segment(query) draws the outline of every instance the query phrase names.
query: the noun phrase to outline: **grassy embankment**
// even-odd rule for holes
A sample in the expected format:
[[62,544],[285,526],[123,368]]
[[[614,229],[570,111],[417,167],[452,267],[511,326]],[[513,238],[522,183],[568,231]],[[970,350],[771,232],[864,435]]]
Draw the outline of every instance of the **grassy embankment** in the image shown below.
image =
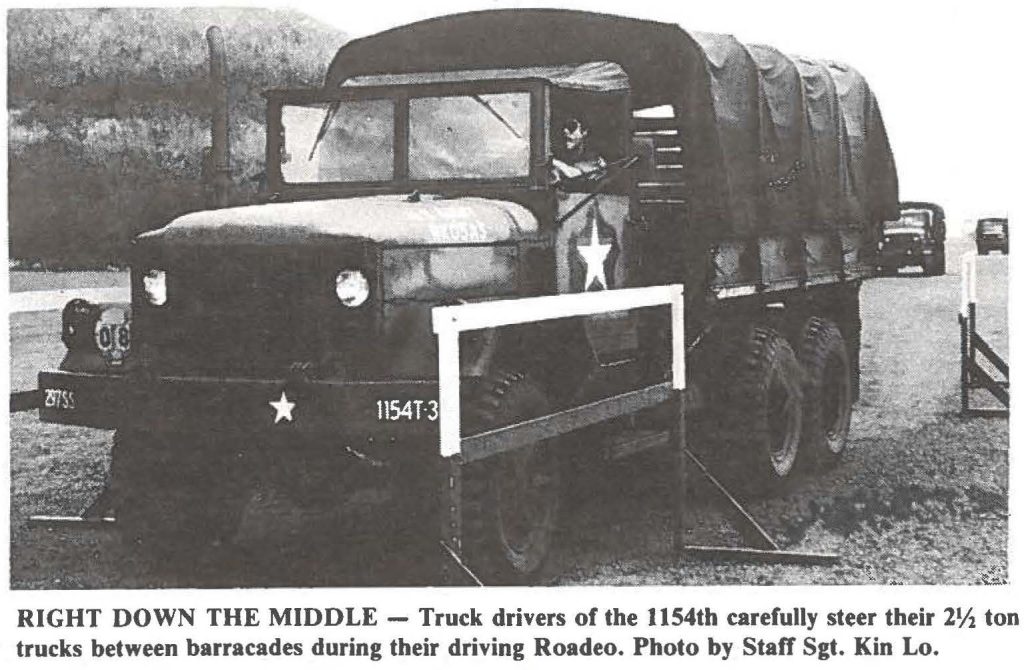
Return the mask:
[[8,13],[9,205],[9,255],[16,267],[87,268],[123,263],[125,246],[135,233],[162,225],[176,215],[205,206],[209,196],[202,180],[204,148],[208,146],[210,121],[206,28],[213,23],[224,28],[229,72],[230,139],[232,151],[233,203],[252,202],[263,174],[265,107],[261,92],[267,88],[318,85],[334,52],[346,39],[342,32],[290,10],[204,9],[99,9],[13,10]]

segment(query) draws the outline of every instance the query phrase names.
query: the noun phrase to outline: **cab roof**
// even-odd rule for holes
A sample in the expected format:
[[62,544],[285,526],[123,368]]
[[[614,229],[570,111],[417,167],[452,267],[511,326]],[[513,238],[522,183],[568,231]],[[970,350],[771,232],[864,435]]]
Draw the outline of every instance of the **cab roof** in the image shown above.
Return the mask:
[[678,78],[678,73],[693,63],[703,63],[703,52],[691,37],[677,25],[588,12],[554,9],[507,9],[464,13],[421,21],[348,42],[338,51],[323,81],[326,88],[335,88],[351,78],[370,74],[428,72],[543,67],[605,62],[618,64],[628,77],[634,101],[639,108],[671,103],[674,93],[664,83]]
[[900,202],[900,211],[915,209],[932,211],[933,217],[939,220],[944,220],[945,217],[943,208],[937,204],[924,201],[904,201]]
[[627,74],[618,64],[604,61],[572,65],[443,71],[375,74],[350,77],[342,82],[342,87],[354,87],[446,83],[485,80],[489,81],[498,80],[541,79],[559,88],[608,93],[630,91],[630,83]]

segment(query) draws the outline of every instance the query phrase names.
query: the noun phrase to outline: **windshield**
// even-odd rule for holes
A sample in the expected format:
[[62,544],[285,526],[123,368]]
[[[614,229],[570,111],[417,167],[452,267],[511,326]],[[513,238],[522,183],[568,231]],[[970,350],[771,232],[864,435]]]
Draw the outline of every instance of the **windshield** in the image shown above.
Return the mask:
[[282,125],[284,132],[284,140],[281,169],[284,180],[291,183],[326,182],[355,182],[389,180],[393,178],[394,154],[394,101],[387,99],[371,99],[297,105],[285,105],[282,109]]
[[902,213],[900,220],[884,222],[884,233],[921,233],[930,220],[930,213],[925,211],[909,211]]
[[473,179],[522,177],[528,175],[530,154],[529,129],[529,92],[414,98],[409,102],[409,177],[414,180],[437,179]]
[[[529,176],[530,167],[530,92],[504,93],[410,98],[408,104],[408,175],[409,180],[505,179]],[[395,172],[405,147],[395,145],[396,105],[401,104],[392,99],[352,100],[283,105],[281,112],[283,139],[280,170],[285,183],[392,181],[406,176]]]
[[982,233],[987,234],[1002,234],[1004,229],[1005,223],[1003,220],[996,219],[992,220],[985,220],[981,221],[980,226]]

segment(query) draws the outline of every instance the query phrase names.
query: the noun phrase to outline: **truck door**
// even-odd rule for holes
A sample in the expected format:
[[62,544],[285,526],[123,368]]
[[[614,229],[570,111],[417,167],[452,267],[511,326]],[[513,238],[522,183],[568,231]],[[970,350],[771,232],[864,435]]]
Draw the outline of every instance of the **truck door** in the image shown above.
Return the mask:
[[[629,222],[630,200],[627,195],[597,194],[581,207],[580,203],[588,197],[588,193],[570,193],[559,191],[558,219],[580,207],[561,224],[557,232],[555,253],[558,293],[576,293],[624,288],[632,285],[629,268],[634,253]],[[596,359],[602,365],[610,365],[636,358],[638,347],[637,316],[635,312],[600,315],[585,318],[585,330]]]

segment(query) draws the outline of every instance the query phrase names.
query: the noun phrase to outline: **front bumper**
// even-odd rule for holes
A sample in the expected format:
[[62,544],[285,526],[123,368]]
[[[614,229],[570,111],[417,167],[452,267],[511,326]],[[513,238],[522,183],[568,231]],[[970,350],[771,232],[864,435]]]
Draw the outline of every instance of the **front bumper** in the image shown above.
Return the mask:
[[429,380],[385,381],[264,380],[200,377],[145,377],[134,375],[107,375],[44,370],[38,374],[40,419],[45,422],[113,429],[127,427],[159,431],[247,434],[260,440],[325,438],[335,441],[341,436],[356,442],[392,441],[411,434],[437,433],[437,383]]
[[994,239],[982,239],[977,241],[977,248],[980,253],[986,253],[989,251],[997,250],[1005,252],[1008,248],[1008,244],[1006,240]]
[[934,251],[929,249],[913,248],[883,248],[878,255],[878,265],[885,267],[921,266],[926,259],[934,255]]

